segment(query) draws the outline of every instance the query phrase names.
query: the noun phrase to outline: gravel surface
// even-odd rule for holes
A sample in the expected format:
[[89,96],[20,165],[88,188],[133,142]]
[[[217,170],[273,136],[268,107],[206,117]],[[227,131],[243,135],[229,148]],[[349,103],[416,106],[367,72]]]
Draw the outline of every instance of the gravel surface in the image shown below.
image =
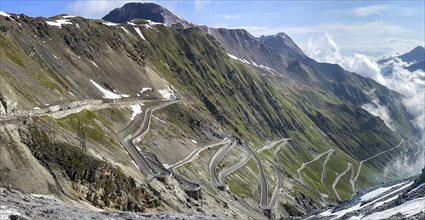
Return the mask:
[[74,207],[64,203],[53,196],[45,195],[37,195],[25,194],[13,189],[0,188],[0,220],[17,219],[64,219],[62,220],[78,219],[155,219],[218,219],[213,217],[194,215],[182,213],[157,213],[153,214],[145,213],[111,211],[104,211],[102,210],[98,211]]

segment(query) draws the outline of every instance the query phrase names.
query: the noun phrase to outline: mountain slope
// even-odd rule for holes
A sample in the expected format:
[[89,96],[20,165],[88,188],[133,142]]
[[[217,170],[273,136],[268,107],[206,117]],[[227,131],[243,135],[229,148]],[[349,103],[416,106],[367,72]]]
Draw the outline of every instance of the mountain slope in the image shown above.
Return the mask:
[[421,61],[423,62],[419,62],[411,65],[405,68],[411,72],[413,72],[419,70],[425,71],[425,61]]
[[[407,53],[397,56],[400,60],[409,64],[411,63],[416,64],[414,63],[419,63],[425,61],[425,48],[421,46],[418,46],[416,47]],[[386,59],[380,60],[379,59],[378,64],[383,64],[387,62],[393,58],[389,58],[391,59]]]
[[[345,219],[349,218],[362,219],[422,219],[425,217],[424,210],[425,212],[424,200],[425,185],[424,183],[425,173],[423,172],[421,176],[414,177],[397,181],[385,183],[379,185],[372,188],[365,189],[364,191],[358,193],[354,198],[342,205],[326,210],[322,210],[322,212],[311,216],[310,217],[317,219],[327,219],[331,217],[335,219]],[[306,216],[302,218],[308,218]]]
[[278,33],[277,35],[267,36],[260,36],[259,41],[266,45],[267,45],[276,50],[287,57],[290,57],[299,60],[305,59],[306,57],[302,51],[292,40],[289,36],[284,33]]
[[[134,19],[136,15],[130,14],[121,24],[113,26],[101,20],[89,20],[78,17],[31,18],[26,16],[0,17],[1,54],[0,59],[1,95],[6,105],[5,111],[14,115],[24,109],[44,108],[48,105],[67,105],[33,118],[33,111],[26,111],[12,120],[6,117],[1,123],[12,124],[14,128],[7,128],[1,135],[14,134],[16,142],[24,142],[22,148],[30,150],[34,160],[24,166],[28,168],[38,163],[49,170],[46,179],[53,179],[55,184],[37,183],[49,192],[72,199],[86,201],[97,207],[136,211],[149,203],[148,211],[170,210],[236,218],[265,218],[263,212],[276,216],[301,215],[312,209],[350,198],[355,190],[381,181],[386,178],[396,178],[398,174],[378,175],[385,165],[401,152],[401,148],[390,151],[400,140],[410,138],[415,132],[409,122],[410,116],[401,104],[401,95],[357,74],[347,72],[337,65],[318,63],[304,56],[296,45],[283,40],[265,44],[245,31],[196,27],[185,28],[150,24],[124,24],[127,19]],[[135,145],[149,156],[150,166],[162,171],[170,165],[177,163],[199,148],[220,142],[224,138],[233,137],[241,143],[229,150],[218,167],[219,171],[240,161],[247,151],[242,143],[247,143],[257,160],[251,160],[226,178],[229,190],[221,191],[211,185],[209,165],[216,154],[223,151],[217,148],[203,151],[192,161],[176,170],[169,179],[151,179],[132,163],[132,158],[123,147],[126,143],[123,131],[134,129],[142,115],[150,116],[140,127],[148,126],[147,132],[135,139]],[[361,107],[375,99],[387,107],[394,120],[394,130]],[[6,173],[1,183],[6,185],[17,175],[9,169],[17,164],[9,160],[0,167]],[[254,151],[281,138],[291,138],[280,150]],[[258,205],[261,198],[271,198],[278,194],[277,204],[270,209],[262,210]],[[337,177],[349,166],[359,170],[356,185],[352,187],[349,175]],[[90,98],[94,103],[82,111],[65,104]],[[201,195],[180,187],[185,180],[201,186]],[[181,100],[177,103],[160,109],[157,105],[175,94]],[[274,193],[279,168],[283,174],[282,194]],[[389,151],[360,167],[361,161],[385,151]],[[332,149],[334,153],[325,163],[323,153]],[[32,191],[16,183],[15,188]],[[132,117],[139,107],[143,113]],[[107,100],[108,96],[120,97],[116,100]],[[11,145],[3,144],[9,151]],[[258,174],[264,170],[264,177]]]
[[412,50],[405,54],[398,56],[403,62],[412,63],[418,63],[424,61],[425,61],[425,48],[420,46],[417,46]]

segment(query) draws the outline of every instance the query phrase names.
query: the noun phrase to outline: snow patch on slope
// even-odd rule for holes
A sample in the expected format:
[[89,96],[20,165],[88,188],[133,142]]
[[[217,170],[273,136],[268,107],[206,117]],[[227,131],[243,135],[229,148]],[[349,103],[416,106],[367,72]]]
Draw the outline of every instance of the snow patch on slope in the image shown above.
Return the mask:
[[17,216],[21,216],[23,215],[15,210],[16,209],[9,208],[6,206],[0,205],[0,219],[9,219],[9,216],[13,215]]
[[158,91],[164,98],[169,100],[176,99],[176,96],[174,92],[171,88],[165,88],[167,89],[159,90]]
[[129,33],[129,31],[123,27],[121,26],[122,31],[123,29],[128,35]]
[[164,23],[156,22],[149,20],[145,20],[148,22],[149,26],[160,25],[167,26],[165,27],[170,27],[170,25]]
[[63,25],[71,24],[73,23],[68,20],[64,19],[57,19],[59,20],[51,21],[46,21],[46,22],[49,26],[53,26],[60,27]]
[[10,14],[6,13],[7,12],[0,11],[0,16],[9,17],[10,17]]
[[360,200],[363,201],[367,201],[375,198],[381,195],[391,189],[391,188],[400,186],[404,184],[406,184],[406,182],[403,182],[396,185],[387,187],[381,187],[368,193],[367,193],[360,197]]
[[100,67],[94,62],[95,61],[90,60],[91,63],[98,68]]
[[102,22],[102,24],[109,26],[115,26],[119,25],[119,24],[111,22]]
[[320,216],[324,216],[322,217],[329,216],[337,216],[333,219],[339,218],[343,216],[348,213],[358,210],[361,208],[360,203],[357,204],[347,209],[344,209],[340,211],[332,213],[332,209],[330,209],[320,214]]
[[138,114],[142,113],[142,110],[141,105],[133,105],[129,107],[132,109],[132,115],[130,119],[133,120],[134,120],[134,119]]
[[407,218],[421,212],[421,211],[425,211],[425,197],[421,197],[421,198],[414,199],[406,202],[398,206],[379,212],[374,213],[366,216],[362,219],[388,219],[392,216],[398,214],[396,213],[401,213]]
[[228,56],[233,59],[246,64],[255,66],[256,67],[257,67],[271,71],[273,71],[275,70],[271,68],[263,65],[259,65],[253,61],[252,63],[245,59],[243,59],[239,58],[234,55],[227,53]]
[[104,96],[103,97],[103,98],[110,99],[119,99],[125,97],[130,97],[129,95],[123,94],[117,94],[106,89],[105,89],[94,81],[90,79],[90,82],[97,87],[98,90],[102,92]]
[[134,28],[137,33],[143,40],[147,41],[143,35],[138,27],[134,27]]
[[143,89],[140,91],[142,95],[144,92],[151,91],[154,89],[147,87],[143,87],[145,88],[141,88]]
[[239,58],[234,55],[232,55],[228,53],[227,54],[228,56],[233,59],[241,62],[247,64],[252,64],[250,62],[245,59],[243,59]]

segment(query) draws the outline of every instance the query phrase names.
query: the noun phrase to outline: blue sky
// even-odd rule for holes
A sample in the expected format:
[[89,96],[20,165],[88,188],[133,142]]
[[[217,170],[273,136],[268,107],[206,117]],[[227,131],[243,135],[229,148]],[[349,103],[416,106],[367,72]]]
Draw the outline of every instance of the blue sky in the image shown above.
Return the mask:
[[[374,56],[406,52],[418,45],[424,45],[425,31],[424,17],[425,5],[424,1],[277,1],[208,1],[156,1],[181,17],[196,24],[205,24],[212,27],[241,28],[246,29],[255,36],[268,35],[283,32],[287,33],[304,50],[310,43],[322,38],[327,33],[333,40],[343,54],[356,52]],[[38,0],[21,1],[17,0],[0,0],[0,10],[13,13],[47,17],[63,13],[91,18],[100,18],[111,10],[131,1],[122,1],[100,0],[96,1],[84,0],[52,0],[48,1]]]

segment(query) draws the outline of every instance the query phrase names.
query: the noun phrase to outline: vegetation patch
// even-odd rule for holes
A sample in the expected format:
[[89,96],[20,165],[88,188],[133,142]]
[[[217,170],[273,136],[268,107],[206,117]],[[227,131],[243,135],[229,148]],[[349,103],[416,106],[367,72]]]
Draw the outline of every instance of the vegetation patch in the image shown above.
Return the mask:
[[67,178],[74,183],[75,190],[80,192],[84,197],[94,205],[101,208],[112,208],[127,211],[136,211],[141,212],[148,208],[153,208],[159,206],[159,202],[153,195],[148,192],[146,187],[138,185],[132,177],[127,177],[120,169],[113,167],[109,164],[87,155],[81,149],[62,142],[52,142],[52,137],[46,132],[34,126],[29,126],[27,136],[31,138],[24,140],[25,144],[29,147],[35,157],[45,166],[50,170],[60,170],[65,173]]

